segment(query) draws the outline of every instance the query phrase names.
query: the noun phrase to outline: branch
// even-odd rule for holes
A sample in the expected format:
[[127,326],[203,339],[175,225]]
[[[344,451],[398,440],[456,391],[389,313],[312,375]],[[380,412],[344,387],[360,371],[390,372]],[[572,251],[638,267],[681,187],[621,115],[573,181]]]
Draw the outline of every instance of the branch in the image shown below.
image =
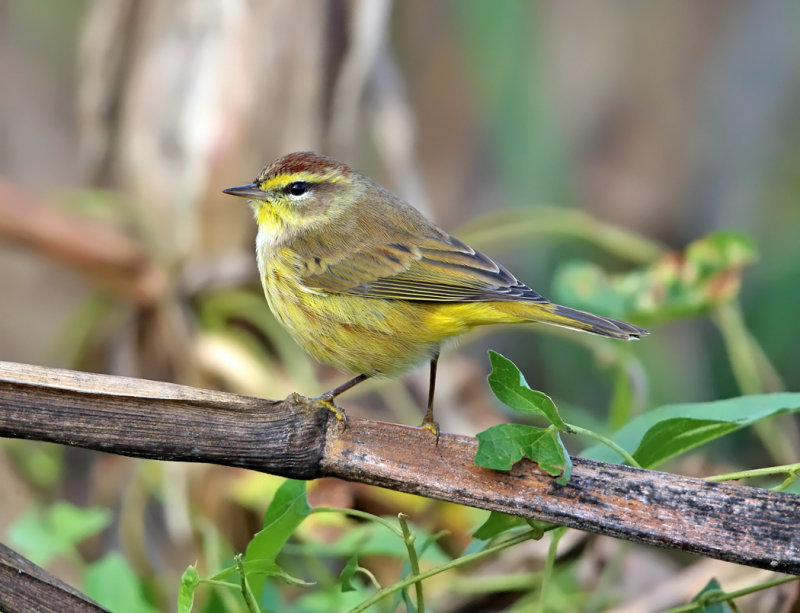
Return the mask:
[[213,463],[247,468],[298,479],[332,476],[467,505],[560,524],[573,528],[781,572],[800,574],[800,496],[575,458],[573,476],[568,486],[560,486],[530,462],[519,462],[511,472],[491,471],[472,464],[478,442],[470,437],[442,433],[438,446],[429,432],[410,427],[351,418],[345,430],[329,411],[310,406],[294,395],[280,402],[150,381],[0,362],[0,436],[40,440],[151,459]]
[[21,190],[0,176],[0,236],[19,242],[60,263],[65,264],[89,276],[101,287],[115,295],[126,298],[141,306],[151,306],[163,292],[165,281],[163,273],[155,267],[142,246],[116,229],[107,225],[71,216],[45,204],[33,195]]
[[0,611],[36,611],[42,613],[59,613],[65,611],[77,613],[99,613],[106,610],[67,584],[0,543]]

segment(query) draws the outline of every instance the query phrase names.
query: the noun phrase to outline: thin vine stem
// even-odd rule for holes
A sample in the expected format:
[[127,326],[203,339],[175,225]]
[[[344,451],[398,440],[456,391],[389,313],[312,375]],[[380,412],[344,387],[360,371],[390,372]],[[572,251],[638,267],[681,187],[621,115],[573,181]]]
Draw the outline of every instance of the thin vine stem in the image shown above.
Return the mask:
[[218,587],[222,587],[236,589],[240,588],[242,586],[240,584],[212,579],[200,579],[198,584],[203,584]]
[[[420,570],[419,561],[415,546],[415,537],[409,528],[406,515],[401,512],[398,516],[398,520],[400,524],[403,535],[403,540],[408,552],[411,571],[411,575],[415,576],[420,574]],[[423,588],[421,579],[414,584],[417,598],[417,613],[424,613],[425,609]]]
[[[545,530],[539,529],[532,529],[508,540],[478,552],[455,559],[443,565],[421,573],[417,575],[413,575],[393,585],[383,589],[352,609],[350,613],[361,613],[384,598],[417,582],[424,580],[441,573],[470,563],[474,561],[493,554],[528,540],[541,538]],[[558,528],[555,524],[552,528]]]
[[612,440],[591,430],[586,429],[572,424],[565,424],[568,432],[573,434],[580,435],[590,438],[607,446],[619,454],[626,462],[630,466],[636,468],[643,468],[629,452]]
[[671,609],[666,613],[688,613],[705,609],[710,605],[722,602],[730,601],[734,599],[794,581],[800,580],[800,577],[794,576],[782,577],[753,586],[729,592],[719,591],[711,592],[704,595],[695,602]]
[[246,604],[247,608],[250,613],[260,613],[260,608],[249,584],[244,566],[244,556],[240,554],[235,557],[235,564],[240,576],[241,587],[241,591]]
[[402,531],[391,522],[383,518],[369,513],[354,509],[339,508],[333,507],[313,507],[310,514],[319,513],[336,513],[376,522],[387,528],[397,535],[399,538],[404,539],[404,535]]
[[[758,353],[753,347],[759,347],[748,331],[738,301],[733,299],[715,308],[712,314],[712,318],[722,337],[732,372],[742,394],[754,394],[763,393],[765,386],[759,368]],[[766,450],[775,462],[782,463],[793,458],[793,447],[788,437],[776,421],[758,421],[753,426],[753,430],[760,439]]]
[[380,590],[381,586],[375,575],[368,569],[364,567],[358,566],[355,571],[362,574],[366,576],[376,589]]
[[800,463],[782,465],[728,473],[706,477],[705,480],[715,482],[732,481],[761,476],[769,476],[779,474],[785,474],[796,479],[800,469]]
[[585,213],[571,209],[552,207],[538,207],[534,208],[490,215],[474,220],[457,231],[457,235],[467,242],[482,247],[495,243],[508,245],[509,241],[522,240],[529,241],[532,234],[548,234],[574,237],[595,245],[622,259],[641,264],[647,264],[667,252],[667,247],[645,236],[601,221]]
[[796,472],[790,472],[782,483],[770,489],[777,492],[782,492],[789,488],[797,479],[800,473]]
[[555,563],[556,555],[559,541],[568,530],[566,527],[561,527],[553,532],[549,546],[542,574],[541,585],[539,597],[538,609],[539,613],[544,613],[548,590],[551,580]]

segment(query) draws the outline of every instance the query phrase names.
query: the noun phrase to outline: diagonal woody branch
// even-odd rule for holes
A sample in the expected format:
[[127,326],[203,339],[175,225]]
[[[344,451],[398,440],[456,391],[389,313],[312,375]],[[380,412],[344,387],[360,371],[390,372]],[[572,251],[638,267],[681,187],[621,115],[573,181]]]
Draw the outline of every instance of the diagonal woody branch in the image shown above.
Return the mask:
[[0,611],[35,611],[39,613],[61,613],[66,610],[72,613],[100,613],[107,610],[64,582],[0,543]]
[[75,217],[50,207],[33,195],[20,189],[0,176],[0,236],[27,246],[52,259],[85,274],[95,281],[98,286],[114,294],[128,299],[140,306],[151,306],[164,291],[166,280],[163,273],[154,265],[143,246],[111,226]]
[[427,430],[351,418],[345,430],[325,409],[317,410],[295,397],[279,402],[150,381],[0,362],[0,436],[41,440],[151,459],[203,462],[242,467],[298,479],[332,476],[486,509],[494,510],[639,542],[702,554],[710,557],[800,575],[800,496],[720,483],[576,458],[572,480],[564,487],[525,461],[508,473],[479,468],[471,462],[478,443],[471,437],[443,434],[437,446]]

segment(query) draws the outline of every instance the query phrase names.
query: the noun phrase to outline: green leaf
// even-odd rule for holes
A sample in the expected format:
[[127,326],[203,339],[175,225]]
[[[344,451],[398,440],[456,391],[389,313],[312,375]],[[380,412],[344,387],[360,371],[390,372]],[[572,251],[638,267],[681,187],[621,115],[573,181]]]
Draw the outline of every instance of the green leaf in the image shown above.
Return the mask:
[[573,467],[570,457],[559,438],[559,443],[563,451],[564,461],[564,467],[561,476],[556,478],[556,483],[563,486],[568,484],[571,478]]
[[558,483],[565,484],[569,480],[572,470],[572,463],[559,435],[557,428],[553,425],[545,429],[515,424],[498,424],[478,434],[478,450],[474,459],[476,465],[496,470],[510,470],[513,465],[524,457],[537,463],[540,468],[552,476],[559,476]]
[[546,394],[530,389],[524,377],[515,364],[500,354],[490,350],[489,353],[492,370],[488,378],[490,386],[497,398],[510,407],[520,412],[537,414],[544,417],[559,429],[564,429],[565,425],[554,403]]
[[[298,515],[300,519],[297,524],[301,523],[302,519],[309,515],[312,509],[307,500],[306,491],[306,481],[287,479],[276,491],[272,501],[265,514],[263,525],[265,528],[275,523],[288,515]],[[294,530],[296,525],[286,535],[287,539]]]
[[358,557],[354,555],[348,559],[340,575],[341,592],[347,592],[354,591],[357,589],[353,585],[352,580],[358,568]]
[[604,313],[614,317],[653,321],[673,319],[701,314],[729,300],[738,293],[741,281],[741,269],[756,259],[756,249],[752,240],[744,234],[727,230],[710,234],[689,244],[683,252],[667,254],[649,266],[622,275],[610,276],[594,264],[582,262],[570,263],[560,268],[554,280],[554,294],[558,300],[577,308]]
[[195,591],[200,582],[200,578],[199,574],[194,566],[189,566],[183,574],[180,583],[177,604],[177,609],[178,613],[190,613],[192,609],[193,605]]
[[506,514],[500,512],[492,511],[487,519],[473,534],[473,539],[489,540],[512,528],[516,527],[525,523],[523,518]]
[[676,418],[662,421],[648,430],[633,455],[642,467],[653,467],[671,458],[739,428],[736,424],[728,421],[694,419],[688,418]]
[[[651,468],[677,455],[731,432],[751,425],[763,419],[800,411],[800,393],[773,393],[738,397],[710,402],[666,405],[650,411],[633,420],[614,434],[612,440],[631,453],[646,468]],[[597,444],[584,451],[582,456],[592,459],[611,462],[619,462],[619,456],[606,446]]]
[[13,522],[8,531],[9,542],[24,555],[39,565],[45,565],[58,555],[75,554],[75,546],[84,540],[99,533],[108,526],[111,520],[111,513],[108,509],[98,508],[80,508],[65,502],[58,502],[44,510],[34,508],[26,512]]
[[111,553],[89,567],[84,578],[84,588],[87,595],[103,606],[117,613],[148,613],[157,611],[154,607],[146,601],[140,580],[123,557],[117,553]]
[[276,577],[282,580],[289,585],[300,586],[312,586],[315,582],[308,582],[297,577],[292,576],[275,563],[265,560],[255,560],[246,565],[245,570],[249,581],[251,576],[259,576],[265,579],[271,577]]
[[[722,591],[720,583],[713,577],[692,600],[691,602],[701,602],[705,595]],[[733,613],[733,608],[726,602],[719,602],[713,604],[707,605],[700,609],[700,613]]]
[[294,578],[280,570],[275,561],[278,554],[293,532],[312,511],[307,499],[305,481],[287,479],[278,489],[265,515],[264,526],[253,538],[248,545],[244,557],[244,567],[251,590],[259,599],[267,576],[279,575],[285,580],[294,581]]
[[[354,591],[342,592],[338,583],[333,583],[329,586],[304,593],[297,600],[293,602],[293,606],[276,610],[280,613],[287,611],[291,613],[325,613],[351,611],[372,594],[369,588],[363,587],[356,583]],[[370,611],[376,610],[374,606]]]

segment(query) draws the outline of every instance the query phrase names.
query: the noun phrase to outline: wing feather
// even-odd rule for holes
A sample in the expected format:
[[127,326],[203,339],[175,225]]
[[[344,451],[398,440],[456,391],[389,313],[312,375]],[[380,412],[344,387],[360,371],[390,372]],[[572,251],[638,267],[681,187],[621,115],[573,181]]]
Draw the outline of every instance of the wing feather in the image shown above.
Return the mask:
[[307,274],[301,274],[301,283],[316,291],[389,299],[417,301],[466,302],[522,300],[544,303],[548,301],[520,282],[507,270],[482,253],[476,251],[457,239],[442,232],[426,236],[415,244],[409,240],[370,246],[361,250],[347,253],[333,261],[323,260],[322,265],[300,268]]

